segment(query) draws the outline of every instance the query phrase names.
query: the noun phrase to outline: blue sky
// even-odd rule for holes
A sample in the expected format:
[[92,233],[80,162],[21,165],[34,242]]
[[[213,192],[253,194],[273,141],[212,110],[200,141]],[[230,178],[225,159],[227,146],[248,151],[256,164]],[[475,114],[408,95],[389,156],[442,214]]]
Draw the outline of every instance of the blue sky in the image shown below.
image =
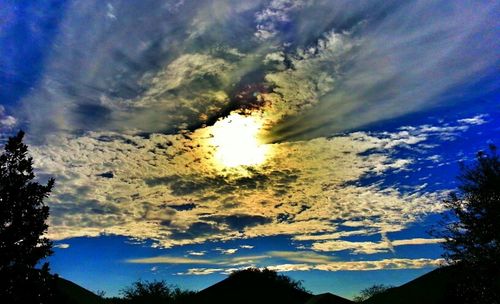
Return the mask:
[[375,283],[399,285],[441,264],[440,240],[428,234],[444,211],[440,202],[456,185],[459,163],[472,161],[476,152],[498,142],[500,127],[498,60],[498,4],[486,1],[385,2],[319,1],[143,1],[132,4],[121,1],[67,1],[17,2],[0,0],[0,139],[24,128],[40,181],[56,177],[56,187],[48,202],[51,209],[49,236],[56,242],[55,254],[50,258],[53,271],[91,290],[105,290],[110,296],[137,279],[163,279],[186,288],[201,289],[219,280],[232,270],[251,266],[270,267],[300,280],[315,293],[328,291],[348,297]]

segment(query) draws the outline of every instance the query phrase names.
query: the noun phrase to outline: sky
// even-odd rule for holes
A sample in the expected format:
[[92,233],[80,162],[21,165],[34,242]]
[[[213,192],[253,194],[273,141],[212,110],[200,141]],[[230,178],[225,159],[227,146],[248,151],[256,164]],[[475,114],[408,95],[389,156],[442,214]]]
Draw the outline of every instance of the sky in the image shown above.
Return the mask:
[[112,296],[137,279],[162,280],[198,291],[222,279],[232,271],[249,267],[268,267],[302,281],[313,293],[328,292],[351,298],[361,289],[377,283],[400,285],[443,264],[441,240],[431,235],[444,211],[442,201],[455,187],[459,164],[472,161],[478,151],[500,142],[499,76],[500,4],[494,1],[385,1],[311,0],[231,1],[216,0],[74,1],[66,0],[22,1],[0,0],[0,142],[23,128],[40,183],[54,176],[57,184],[47,202],[51,210],[48,235],[55,242],[54,255],[49,259],[54,272],[93,291],[101,290]]

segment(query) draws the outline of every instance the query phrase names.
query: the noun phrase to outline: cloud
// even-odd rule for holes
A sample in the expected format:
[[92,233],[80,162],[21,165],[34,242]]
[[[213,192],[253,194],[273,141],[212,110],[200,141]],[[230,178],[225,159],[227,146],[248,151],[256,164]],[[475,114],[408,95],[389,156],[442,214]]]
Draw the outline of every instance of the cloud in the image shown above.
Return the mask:
[[[402,230],[430,214],[442,211],[440,191],[427,192],[426,185],[409,185],[391,180],[391,175],[406,173],[440,159],[438,154],[428,155],[433,146],[451,142],[473,127],[488,123],[486,114],[447,123],[404,126],[392,131],[354,131],[358,128],[442,105],[449,105],[456,97],[473,99],[489,90],[466,88],[483,80],[491,91],[499,85],[487,78],[498,64],[497,13],[500,4],[492,2],[442,1],[427,2],[329,1],[166,1],[155,0],[130,4],[90,1],[69,3],[35,86],[22,99],[20,107],[0,108],[0,129],[27,126],[31,149],[39,177],[55,176],[57,185],[49,202],[51,209],[49,236],[56,241],[79,236],[122,235],[138,240],[152,240],[155,247],[168,247],[271,236],[286,235],[300,246],[324,252],[346,250],[352,255],[391,251],[394,246],[430,244],[439,240],[389,240],[386,234]],[[235,169],[223,168],[214,160],[213,125],[220,118],[236,112],[261,118],[264,141],[272,152],[262,165]],[[432,260],[396,260],[353,262],[332,261],[330,256],[303,250],[301,256],[279,251],[270,254],[289,262],[282,269],[321,267],[326,269],[399,267],[435,264]],[[185,257],[160,257],[134,260],[139,263],[214,264],[212,259],[189,259],[203,254],[194,250]],[[232,263],[245,266],[264,257],[236,257],[236,248],[230,248]],[[349,242],[345,237],[381,234],[381,242]],[[149,16],[137,24],[137,15]],[[213,271],[204,267],[200,273]],[[252,249],[248,244],[240,249]]]
[[206,258],[206,259],[184,257],[168,256],[162,256],[143,258],[129,259],[124,262],[135,264],[194,264],[217,265],[247,265],[255,263],[269,257],[269,255],[236,256],[231,256],[232,254],[231,252],[229,257]]
[[[243,106],[235,101],[240,89],[249,86],[269,88],[256,93],[267,102],[266,114],[272,123],[273,141],[321,137],[448,103],[455,97],[449,90],[484,78],[497,62],[495,47],[498,3],[485,2],[458,2],[451,5],[444,1],[417,3],[388,2],[382,6],[375,1],[356,3],[349,1],[294,1],[284,0],[237,2],[218,1],[172,2],[155,1],[130,5],[115,3],[111,5],[99,1],[73,2],[69,4],[49,53],[40,79],[11,117],[23,124],[29,122],[29,133],[43,141],[46,135],[56,132],[77,133],[84,131],[116,131],[131,134],[140,134],[156,132],[173,134],[186,129],[192,130],[211,123],[231,110]],[[475,96],[487,89],[459,92],[464,96],[471,94]],[[138,13],[149,17],[139,25],[135,17]],[[492,83],[489,88],[496,88],[499,83]],[[85,24],[92,24],[91,32]]]
[[196,259],[180,257],[166,256],[161,256],[159,257],[144,258],[136,259],[130,259],[126,260],[127,263],[140,264],[211,264],[211,260],[207,259]]
[[[435,125],[407,126],[393,132],[355,132],[328,138],[319,138],[307,141],[271,144],[272,155],[263,166],[232,171],[220,169],[212,157],[213,151],[209,140],[210,126],[188,134],[171,135],[153,134],[146,137],[108,132],[90,132],[83,136],[64,136],[50,137],[50,144],[30,147],[39,173],[55,177],[58,183],[50,200],[51,213],[49,235],[54,239],[105,234],[123,235],[139,239],[151,239],[162,247],[246,238],[279,235],[288,235],[298,241],[336,240],[350,235],[387,233],[401,230],[428,214],[441,211],[440,192],[427,193],[423,187],[405,187],[404,191],[397,185],[375,183],[367,184],[360,183],[366,176],[383,181],[388,173],[402,172],[424,160],[405,154],[402,158],[394,151],[406,149],[418,154],[429,149],[429,142],[438,143],[443,140],[452,140],[473,126],[448,124]],[[102,178],[102,172],[113,172],[113,178]],[[343,232],[344,227],[358,228]]]
[[[329,12],[338,11],[320,22],[333,22],[333,30],[339,42],[322,49],[316,47],[321,43],[312,44],[312,56],[301,56],[308,48],[302,47],[296,49],[296,61],[301,65],[294,63],[293,74],[304,74],[303,79],[315,79],[316,75],[326,74],[324,79],[332,79],[327,87],[321,85],[314,91],[314,105],[274,126],[275,140],[302,139],[324,136],[411,113],[429,109],[442,104],[448,104],[458,98],[448,92],[453,89],[457,90],[471,98],[478,95],[477,90],[467,90],[467,85],[492,72],[492,63],[499,61],[493,50],[497,48],[487,42],[476,48],[478,41],[499,41],[491,25],[498,24],[494,13],[498,8],[498,4],[483,2],[462,2],[448,5],[443,2],[395,3],[373,8],[374,1],[363,4],[348,4],[343,1],[325,3]],[[296,95],[295,88],[278,84],[278,90],[286,90],[283,94]],[[312,73],[307,70],[315,65],[318,57],[323,67],[329,65],[331,69],[321,68]],[[331,52],[348,45],[354,45],[345,53]],[[490,88],[498,87],[498,82],[493,81]],[[471,21],[464,24],[464,17]]]
[[54,247],[56,248],[63,249],[67,249],[71,246],[69,244],[63,243],[58,243],[60,244],[55,244]]
[[473,117],[461,119],[458,120],[459,123],[474,125],[481,125],[486,123],[486,122],[485,118],[489,115],[485,114],[480,114],[482,115],[477,115]]
[[17,124],[17,120],[16,118],[12,116],[7,114],[4,106],[0,105],[0,130],[5,129],[10,129],[16,125]]
[[251,245],[240,245],[240,248],[245,249],[252,249],[255,247]]
[[306,1],[280,0],[273,0],[263,9],[255,14],[256,28],[255,37],[261,40],[267,40],[272,38],[279,34],[280,28],[284,28],[287,24],[291,22],[289,14],[295,10],[297,10],[306,5]]
[[225,270],[221,268],[191,268],[186,271],[188,272],[180,272],[176,274],[178,275],[209,275],[215,273],[223,272]]
[[346,250],[349,250],[356,254],[373,254],[383,252],[393,251],[393,247],[408,245],[418,245],[435,244],[443,242],[445,239],[430,239],[420,238],[400,240],[390,240],[383,236],[381,242],[357,242],[337,240],[318,242],[313,243],[311,249],[319,251],[334,252]]
[[307,263],[317,263],[315,264],[331,262],[334,258],[332,256],[322,255],[312,251],[271,251],[267,254],[276,258],[281,258],[292,262]]
[[206,253],[206,251],[188,251],[187,253],[188,255],[197,256],[204,256]]
[[232,248],[226,249],[220,248],[216,248],[213,250],[218,251],[222,254],[227,255],[231,255],[235,254],[238,250],[238,248]]
[[[310,264],[306,263],[296,264],[280,264],[267,266],[266,268],[280,272],[299,271],[309,271],[313,270],[328,271],[362,271],[385,270],[412,269],[417,269],[429,267],[438,267],[444,265],[445,261],[442,259],[395,259],[388,259],[369,261],[346,261],[332,262],[320,264]],[[192,268],[183,273],[177,273],[180,275],[203,275],[215,273],[230,273],[236,270],[240,270],[247,267],[243,267],[241,268],[231,268],[227,269],[215,268]]]
[[[186,272],[176,273],[179,275],[205,275],[215,273],[230,273],[233,271],[250,267],[258,267],[258,265],[267,264],[266,268],[282,272],[291,271],[308,271],[312,270],[331,271],[357,271],[407,269],[416,269],[428,267],[435,267],[444,265],[444,259],[431,259],[425,258],[415,259],[397,258],[373,260],[343,261],[329,255],[321,254],[311,251],[270,251],[261,255],[203,259],[195,259],[164,256],[148,258],[132,259],[127,260],[126,263],[151,264],[192,264],[217,265],[217,268],[191,268]],[[419,239],[414,240],[402,240],[406,244],[427,244],[428,242]],[[285,261],[288,263],[280,264],[278,261]]]

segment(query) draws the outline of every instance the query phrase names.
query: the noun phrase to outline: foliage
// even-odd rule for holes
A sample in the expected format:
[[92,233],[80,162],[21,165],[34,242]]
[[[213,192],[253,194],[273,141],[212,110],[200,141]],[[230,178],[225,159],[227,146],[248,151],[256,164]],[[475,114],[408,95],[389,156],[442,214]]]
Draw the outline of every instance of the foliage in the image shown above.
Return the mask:
[[444,256],[450,264],[455,264],[463,269],[464,278],[460,279],[457,295],[467,303],[497,303],[500,296],[496,290],[500,289],[500,168],[500,161],[495,147],[490,145],[490,153],[478,152],[474,165],[461,165],[461,173],[458,177],[459,182],[458,193],[452,193],[444,203],[451,212],[444,223],[444,232],[440,235],[445,238],[444,246],[445,252]]
[[364,289],[360,291],[360,294],[354,298],[355,303],[356,302],[362,302],[378,294],[380,294],[391,288],[393,288],[393,286],[389,285],[380,284],[376,284]]
[[42,185],[35,181],[32,158],[28,154],[28,148],[23,142],[24,132],[20,131],[16,136],[10,138],[4,147],[5,151],[0,156],[0,287],[0,298],[2,303],[46,303],[51,295],[53,281],[49,274],[48,262],[42,265],[41,269],[35,269],[37,264],[52,253],[52,242],[43,236],[48,227],[46,223],[49,213],[49,208],[44,204],[44,200],[50,193],[55,182],[51,178],[46,185]]
[[158,303],[166,304],[173,303],[185,303],[194,293],[190,291],[182,290],[180,288],[168,285],[165,281],[139,281],[133,282],[132,286],[126,288],[121,291],[124,300],[118,302],[121,303],[153,304]]
[[267,282],[272,282],[279,288],[285,288],[298,291],[305,292],[310,292],[305,289],[301,282],[293,279],[285,275],[280,274],[273,270],[265,268],[263,269],[255,268],[250,268],[235,271],[230,274],[230,277],[235,278],[242,276],[258,276],[262,281]]

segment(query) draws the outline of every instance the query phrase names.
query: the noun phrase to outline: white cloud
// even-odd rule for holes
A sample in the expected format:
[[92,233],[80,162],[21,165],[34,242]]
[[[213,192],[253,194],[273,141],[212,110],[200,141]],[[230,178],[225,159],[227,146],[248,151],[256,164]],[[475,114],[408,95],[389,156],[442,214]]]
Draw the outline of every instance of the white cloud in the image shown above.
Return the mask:
[[70,245],[65,243],[58,243],[60,244],[55,244],[54,247],[57,248],[62,249],[66,249],[70,247]]
[[7,114],[4,106],[0,105],[0,131],[2,128],[6,128],[9,129],[13,127],[17,124],[17,119],[12,116]]
[[[400,259],[395,258],[389,259],[367,261],[345,261],[331,262],[320,264],[310,264],[306,263],[294,264],[281,264],[269,266],[266,268],[280,272],[299,271],[309,271],[313,270],[330,271],[362,271],[385,270],[412,269],[417,269],[429,267],[438,267],[444,265],[445,261],[442,259]],[[194,268],[190,269],[185,273],[177,273],[180,275],[203,275],[215,273],[230,273],[236,270],[240,270],[248,267],[242,267],[240,268],[232,268],[228,269],[214,268]]]
[[211,260],[207,259],[196,259],[180,257],[168,256],[160,256],[158,257],[131,259],[126,260],[127,263],[138,264],[211,264],[212,262]]
[[472,125],[481,125],[486,123],[487,121],[484,119],[489,115],[483,114],[479,115],[477,115],[473,117],[469,118],[459,119],[458,122],[460,123]]
[[206,251],[188,251],[187,253],[188,255],[197,256],[204,256],[206,253]]
[[311,248],[318,251],[333,252],[347,250],[349,250],[356,254],[371,254],[383,252],[393,251],[393,247],[408,245],[418,245],[435,244],[443,242],[443,239],[429,239],[421,238],[398,240],[390,240],[386,237],[383,237],[381,242],[358,242],[339,240],[326,241],[313,243]]
[[255,14],[255,20],[257,24],[256,28],[255,37],[261,40],[267,40],[272,38],[279,34],[278,27],[281,25],[290,21],[289,13],[302,7],[306,5],[306,1],[290,0],[272,0],[267,7],[260,11]]
[[225,270],[221,268],[191,268],[186,271],[188,272],[180,272],[176,274],[178,275],[209,275],[215,273],[223,272]]
[[227,255],[231,255],[235,254],[238,250],[237,248],[232,248],[226,249],[220,248],[216,248],[213,250],[220,252],[222,254]]

